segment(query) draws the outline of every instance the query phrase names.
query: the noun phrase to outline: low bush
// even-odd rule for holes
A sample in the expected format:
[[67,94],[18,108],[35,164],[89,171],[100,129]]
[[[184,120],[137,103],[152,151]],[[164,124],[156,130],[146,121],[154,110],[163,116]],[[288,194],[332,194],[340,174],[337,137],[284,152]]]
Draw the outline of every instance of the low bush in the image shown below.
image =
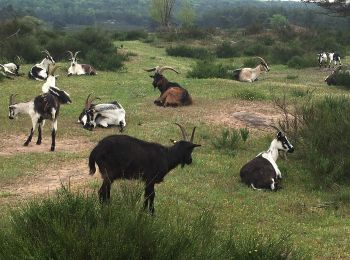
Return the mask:
[[197,217],[182,216],[166,213],[158,217],[152,217],[141,210],[140,200],[142,196],[139,188],[135,190],[128,187],[113,195],[112,201],[107,205],[101,205],[95,196],[72,193],[65,190],[56,196],[39,201],[33,201],[28,206],[15,210],[11,214],[11,220],[7,224],[3,223],[4,228],[0,230],[0,259],[290,259],[300,257],[303,253],[296,252],[286,236],[274,238],[260,234],[239,230],[226,230],[226,232],[217,231],[216,220],[211,212],[205,211]]
[[314,67],[316,63],[314,57],[310,55],[304,55],[302,56],[294,56],[287,62],[287,66],[291,68],[300,69],[310,67]]
[[263,56],[267,55],[269,51],[268,47],[264,45],[259,43],[254,43],[256,44],[251,44],[244,48],[243,50],[243,54],[249,56]]
[[259,63],[260,65],[260,60],[259,60],[256,58],[247,58],[249,59],[244,59],[243,64],[244,67],[251,68],[255,68]]
[[166,48],[166,51],[167,55],[171,56],[184,57],[194,58],[201,59],[205,59],[212,56],[212,53],[207,48],[191,46],[183,45],[177,45],[179,46],[174,46]]
[[215,63],[214,61],[210,60],[199,60],[194,66],[191,71],[188,72],[187,76],[193,78],[230,78],[231,76],[229,72],[230,68],[229,67],[219,63]]
[[350,181],[349,169],[350,165],[350,151],[349,147],[350,141],[350,136],[349,132],[350,126],[350,101],[349,97],[341,96],[342,97],[327,96],[323,100],[314,102],[305,106],[302,111],[302,116],[304,125],[300,133],[305,147],[304,157],[309,165],[310,170],[319,182],[326,185],[330,185],[339,181]]

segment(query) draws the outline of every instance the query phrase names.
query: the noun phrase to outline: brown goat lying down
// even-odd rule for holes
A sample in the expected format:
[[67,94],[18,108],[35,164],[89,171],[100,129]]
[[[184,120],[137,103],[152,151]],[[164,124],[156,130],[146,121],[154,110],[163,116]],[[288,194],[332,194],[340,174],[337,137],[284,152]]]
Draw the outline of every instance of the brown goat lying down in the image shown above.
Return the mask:
[[192,99],[190,95],[187,90],[182,87],[177,83],[173,82],[169,82],[162,74],[164,70],[168,69],[178,73],[175,69],[167,66],[157,67],[151,69],[145,70],[149,72],[151,71],[155,71],[155,75],[149,76],[153,78],[153,83],[154,88],[158,88],[161,93],[160,97],[153,102],[157,105],[166,107],[169,106],[175,107],[180,106],[192,105]]

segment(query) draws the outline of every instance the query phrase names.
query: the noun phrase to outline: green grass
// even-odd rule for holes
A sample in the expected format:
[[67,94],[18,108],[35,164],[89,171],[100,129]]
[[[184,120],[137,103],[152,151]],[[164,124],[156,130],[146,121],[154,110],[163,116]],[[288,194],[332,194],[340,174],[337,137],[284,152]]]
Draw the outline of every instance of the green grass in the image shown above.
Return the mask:
[[[210,210],[215,218],[215,228],[218,234],[228,232],[233,226],[239,231],[277,238],[288,233],[295,248],[305,250],[316,258],[350,258],[350,244],[350,207],[345,203],[340,202],[338,207],[318,207],[323,203],[336,200],[335,193],[320,191],[315,187],[302,159],[298,155],[298,147],[286,162],[281,158],[278,163],[283,176],[283,189],[278,192],[255,192],[239,182],[239,169],[259,152],[267,149],[274,135],[265,131],[251,131],[249,139],[234,157],[213,148],[212,139],[221,132],[223,125],[213,123],[207,119],[207,115],[215,115],[215,111],[224,103],[233,105],[242,99],[246,100],[246,92],[265,103],[271,103],[271,91],[276,94],[286,93],[287,97],[300,97],[309,89],[317,88],[314,93],[316,99],[328,94],[337,95],[349,95],[346,90],[327,86],[323,81],[327,72],[314,68],[295,70],[282,65],[271,66],[271,71],[262,75],[257,82],[252,84],[223,79],[194,79],[186,78],[187,73],[195,63],[193,59],[167,56],[164,48],[157,48],[138,41],[124,41],[124,49],[137,54],[126,63],[126,70],[119,72],[100,72],[94,77],[66,77],[64,70],[59,70],[60,78],[57,85],[71,94],[73,104],[62,106],[58,124],[57,145],[64,139],[68,140],[78,138],[94,143],[105,136],[118,133],[115,128],[88,132],[75,123],[82,108],[87,95],[92,92],[104,101],[117,100],[124,106],[127,114],[127,127],[125,133],[145,140],[170,145],[169,139],[180,139],[180,133],[174,122],[182,123],[189,129],[197,125],[196,142],[203,145],[193,153],[193,164],[183,169],[175,169],[166,177],[164,182],[156,187],[155,207],[159,216],[177,216],[183,218],[194,219],[205,210]],[[56,153],[34,154],[25,153],[8,156],[0,156],[0,187],[23,176],[39,174],[46,168],[54,170],[65,163],[73,168],[76,160],[84,164],[89,153],[89,147],[82,151],[63,152],[58,149]],[[15,135],[27,135],[30,128],[29,116],[23,116],[16,120],[8,120],[7,115],[8,96],[12,93],[19,93],[18,100],[28,100],[41,92],[42,82],[34,81],[21,77],[14,80],[5,80],[0,82],[2,93],[0,97],[0,132],[2,139]],[[167,65],[176,68],[181,74],[166,71],[165,76],[170,80],[180,83],[190,92],[194,100],[194,105],[190,107],[172,108],[161,108],[153,105],[153,101],[159,96],[159,92],[154,90],[148,75],[143,69],[153,67],[157,65]],[[50,124],[48,121],[44,131],[44,140],[50,139]],[[349,190],[347,187],[341,187],[341,197],[346,198]],[[19,204],[10,196],[2,195],[1,201],[11,198],[12,206]],[[1,205],[2,219],[6,218],[8,209]],[[26,65],[22,67],[25,73],[29,70],[30,65]],[[232,60],[220,59],[220,61],[230,64]],[[112,190],[118,189],[118,183],[114,183]],[[287,75],[299,76],[289,80]],[[245,59],[237,59],[236,64]]]

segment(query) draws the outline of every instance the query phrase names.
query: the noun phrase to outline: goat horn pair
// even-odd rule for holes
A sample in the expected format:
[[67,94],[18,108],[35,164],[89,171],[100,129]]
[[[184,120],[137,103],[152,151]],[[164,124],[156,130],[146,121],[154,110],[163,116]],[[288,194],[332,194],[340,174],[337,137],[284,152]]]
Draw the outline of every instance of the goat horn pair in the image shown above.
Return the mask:
[[[185,129],[184,128],[184,127],[177,123],[174,124],[178,125],[182,133],[183,139],[183,140],[187,141],[187,134]],[[193,141],[196,128],[195,126],[192,131],[191,137],[189,142],[191,142],[192,144]]]
[[165,66],[159,67],[161,66],[156,66],[156,67],[148,69],[146,69],[144,70],[148,72],[155,71],[155,73],[161,74],[166,70],[171,70],[177,73],[178,74],[180,73],[173,68],[169,66]]
[[74,55],[75,58],[78,56],[76,55],[82,51],[76,51]]
[[9,100],[9,106],[13,105],[15,102],[15,96],[16,98],[17,94],[11,94]]
[[90,101],[90,97],[92,94],[91,92],[87,97],[85,104],[85,109],[89,109],[93,101],[97,100],[101,100],[100,99],[99,97],[92,98]]
[[258,56],[255,56],[263,62],[263,63],[267,64],[267,63],[262,57]]
[[17,54],[16,57],[17,58],[19,63],[21,62],[21,59]]
[[47,54],[49,56],[51,56],[48,50],[45,50],[40,52]]
[[281,130],[277,127],[273,125],[267,125],[275,129],[279,132],[282,132],[282,130]]

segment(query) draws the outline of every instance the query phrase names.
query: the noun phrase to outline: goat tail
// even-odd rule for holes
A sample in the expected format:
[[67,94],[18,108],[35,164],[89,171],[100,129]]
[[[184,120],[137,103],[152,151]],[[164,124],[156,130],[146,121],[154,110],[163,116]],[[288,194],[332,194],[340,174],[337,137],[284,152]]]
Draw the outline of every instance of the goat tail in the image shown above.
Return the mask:
[[96,148],[94,148],[90,154],[89,159],[89,170],[90,168],[89,174],[92,175],[96,172],[95,162],[95,158]]

